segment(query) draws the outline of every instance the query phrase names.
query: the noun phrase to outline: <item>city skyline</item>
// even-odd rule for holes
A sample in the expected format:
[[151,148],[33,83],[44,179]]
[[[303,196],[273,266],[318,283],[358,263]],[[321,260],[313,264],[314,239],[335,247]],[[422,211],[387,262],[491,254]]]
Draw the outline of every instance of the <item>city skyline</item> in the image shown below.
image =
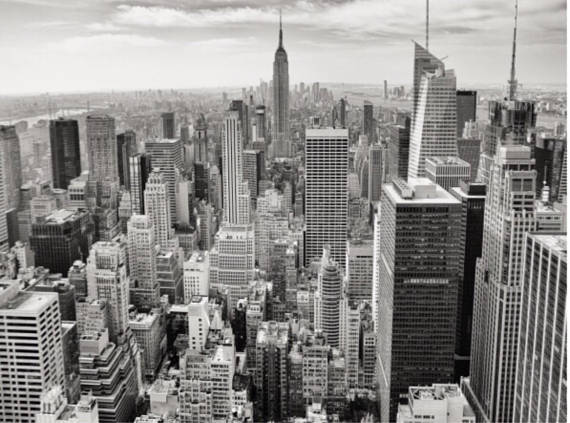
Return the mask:
[[[425,44],[425,2],[421,0],[389,1],[355,0],[296,1],[292,2],[248,0],[233,1],[203,0],[187,5],[172,0],[142,1],[133,3],[112,1],[75,3],[67,0],[1,0],[0,9],[7,18],[0,32],[0,52],[6,64],[0,72],[0,77],[12,83],[1,94],[42,92],[97,91],[114,89],[187,88],[251,85],[262,79],[271,80],[271,53],[274,49],[280,7],[287,36],[287,49],[291,59],[291,82],[312,81],[381,84],[385,78],[391,84],[404,84],[411,80],[410,57],[413,46],[410,39]],[[445,67],[454,68],[458,75],[458,87],[476,84],[503,84],[508,73],[512,35],[513,6],[511,1],[496,2],[474,0],[459,9],[451,0],[430,4],[430,49],[438,57],[448,56]],[[563,84],[566,78],[566,40],[565,2],[557,0],[537,2],[521,0],[519,7],[519,48],[517,54],[518,79],[523,84]],[[240,72],[225,72],[232,63],[240,63]]]

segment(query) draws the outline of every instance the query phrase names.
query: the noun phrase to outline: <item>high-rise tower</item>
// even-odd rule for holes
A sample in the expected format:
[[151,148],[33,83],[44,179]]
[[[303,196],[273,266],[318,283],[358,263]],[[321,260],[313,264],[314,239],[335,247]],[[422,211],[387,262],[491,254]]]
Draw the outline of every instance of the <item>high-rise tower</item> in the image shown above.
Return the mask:
[[[426,57],[426,62],[416,62],[414,89],[414,110],[411,126],[408,177],[425,177],[425,158],[431,156],[457,156],[457,109],[456,78],[453,70],[446,70],[444,64],[428,52],[416,44],[416,51],[422,52]],[[415,84],[419,81],[419,85]]]
[[86,117],[86,124],[89,172],[89,180],[101,183],[107,181],[119,183],[118,156],[117,144],[115,133],[115,119],[111,116],[100,114],[92,114]]
[[291,153],[290,150],[289,127],[289,86],[288,57],[283,45],[283,34],[281,16],[280,17],[279,44],[275,54],[273,66],[273,135],[272,140],[274,157],[289,157]]
[[53,188],[67,189],[72,179],[76,178],[81,174],[79,133],[77,120],[58,118],[60,119],[50,121],[50,135]]
[[306,130],[305,151],[306,164],[305,171],[305,196],[306,218],[305,253],[305,265],[309,265],[312,261],[320,258],[325,245],[330,245],[330,256],[344,268],[346,256],[346,248],[348,209],[348,136],[348,129],[310,129]]
[[470,381],[465,393],[471,400],[479,420],[498,422],[512,421],[521,300],[521,287],[524,251],[524,234],[536,228],[535,207],[535,180],[536,176],[530,146],[504,146],[499,148],[490,169],[487,196],[485,203],[482,256],[477,260],[475,278],[471,350]]
[[250,221],[250,195],[247,182],[243,182],[243,165],[241,133],[241,126],[239,120],[239,114],[235,111],[228,111],[224,120],[224,124],[222,133],[223,191],[223,199],[224,221],[233,224],[248,224]]

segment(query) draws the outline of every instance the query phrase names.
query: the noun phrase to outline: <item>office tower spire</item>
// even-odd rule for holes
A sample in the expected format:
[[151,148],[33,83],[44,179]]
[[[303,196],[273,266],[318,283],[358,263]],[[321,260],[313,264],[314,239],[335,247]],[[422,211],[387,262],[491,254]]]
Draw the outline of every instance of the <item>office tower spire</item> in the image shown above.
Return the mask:
[[426,0],[426,50],[430,51],[429,50],[429,0]]
[[289,86],[288,57],[283,45],[283,35],[281,13],[280,14],[279,39],[279,44],[275,54],[273,66],[273,110],[272,157],[290,157],[289,122]]
[[515,100],[518,83],[515,76],[516,51],[517,26],[518,20],[518,0],[515,0],[515,13],[514,24],[513,39],[512,54],[511,63],[510,80],[508,81],[509,87],[509,100]]

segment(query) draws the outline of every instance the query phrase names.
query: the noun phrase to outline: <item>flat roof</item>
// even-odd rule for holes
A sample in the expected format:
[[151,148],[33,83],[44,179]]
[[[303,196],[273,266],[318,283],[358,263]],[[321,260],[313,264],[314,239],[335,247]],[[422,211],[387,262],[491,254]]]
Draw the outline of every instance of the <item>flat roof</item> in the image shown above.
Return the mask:
[[531,237],[542,244],[546,246],[553,251],[564,257],[564,260],[566,260],[567,248],[567,237],[566,233],[536,233],[530,232],[529,235]]
[[35,292],[20,291],[12,298],[0,305],[0,313],[5,314],[37,314],[52,304],[58,298],[58,294],[55,292],[45,292],[33,291]]
[[398,204],[420,205],[431,204],[444,204],[448,205],[455,204],[461,204],[459,200],[439,185],[434,183],[426,178],[408,178],[407,186],[413,191],[413,198],[403,198],[395,187],[393,183],[385,184],[383,190]]
[[314,138],[343,137],[348,137],[348,128],[335,128],[329,127],[327,128],[306,129],[306,133],[305,138]]

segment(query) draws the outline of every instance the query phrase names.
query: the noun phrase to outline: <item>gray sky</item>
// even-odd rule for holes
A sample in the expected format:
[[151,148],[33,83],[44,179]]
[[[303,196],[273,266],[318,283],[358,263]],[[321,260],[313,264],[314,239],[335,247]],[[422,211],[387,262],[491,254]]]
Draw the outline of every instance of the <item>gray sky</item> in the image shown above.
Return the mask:
[[[289,56],[291,83],[320,81],[381,84],[385,78],[391,84],[411,84],[413,51],[412,38],[425,43],[425,0],[138,0],[0,0],[0,94],[31,92],[124,89],[213,87],[226,85],[249,86],[271,78],[273,54],[277,45],[278,9],[283,9],[285,47]],[[507,83],[510,61],[514,6],[512,0],[431,0],[430,5],[430,51],[439,56],[447,56],[447,66],[456,70],[459,85]],[[566,83],[566,0],[520,0],[517,76],[520,83]]]

